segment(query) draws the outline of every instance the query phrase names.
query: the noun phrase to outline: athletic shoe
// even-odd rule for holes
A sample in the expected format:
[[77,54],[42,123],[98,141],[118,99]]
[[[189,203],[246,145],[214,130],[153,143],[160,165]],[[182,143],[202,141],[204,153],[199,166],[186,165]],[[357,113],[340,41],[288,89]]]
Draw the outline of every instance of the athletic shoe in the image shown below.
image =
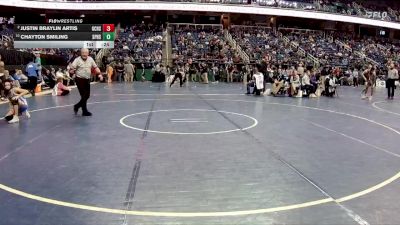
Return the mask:
[[27,109],[23,114],[27,119],[30,119],[31,117],[30,113],[29,113]]
[[87,112],[83,112],[82,115],[83,116],[92,116],[92,113],[88,111]]
[[16,123],[20,122],[19,121],[19,120],[18,116],[14,116],[12,120],[8,121],[9,124]]
[[75,104],[73,110],[74,110],[74,114],[77,115],[79,108],[79,106],[78,108]]
[[368,97],[368,100],[371,101],[372,100],[372,96]]

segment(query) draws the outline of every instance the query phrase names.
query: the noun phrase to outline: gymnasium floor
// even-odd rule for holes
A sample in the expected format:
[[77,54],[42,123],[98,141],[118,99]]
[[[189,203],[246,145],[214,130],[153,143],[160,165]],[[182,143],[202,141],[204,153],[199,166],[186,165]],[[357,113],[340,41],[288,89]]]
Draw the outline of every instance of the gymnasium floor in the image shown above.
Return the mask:
[[[0,151],[0,225],[242,225],[297,224],[333,225],[400,224],[400,148],[400,97],[390,102],[385,100],[385,89],[378,90],[377,96],[370,102],[359,99],[361,88],[340,87],[338,98],[300,99],[294,98],[245,96],[241,84],[192,84],[182,88],[176,87],[169,88],[164,84],[137,83],[133,85],[117,84],[93,84],[89,108],[95,115],[90,118],[73,115],[72,106],[78,99],[77,91],[66,97],[39,96],[29,99],[32,118],[13,125],[0,121],[1,146]],[[0,113],[5,114],[8,105],[2,104]]]

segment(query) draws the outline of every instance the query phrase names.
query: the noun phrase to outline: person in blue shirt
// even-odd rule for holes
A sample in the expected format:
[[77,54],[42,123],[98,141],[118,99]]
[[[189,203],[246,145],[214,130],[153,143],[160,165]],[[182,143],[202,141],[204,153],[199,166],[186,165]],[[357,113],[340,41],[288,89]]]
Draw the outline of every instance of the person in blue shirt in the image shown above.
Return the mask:
[[35,61],[37,68],[38,73],[38,77],[41,78],[41,73],[42,67],[41,62],[40,53],[36,53],[35,56]]
[[28,63],[26,67],[26,74],[28,77],[28,89],[32,96],[35,96],[35,90],[37,85],[38,75],[38,71],[37,64],[33,61],[36,59],[32,59],[31,62]]

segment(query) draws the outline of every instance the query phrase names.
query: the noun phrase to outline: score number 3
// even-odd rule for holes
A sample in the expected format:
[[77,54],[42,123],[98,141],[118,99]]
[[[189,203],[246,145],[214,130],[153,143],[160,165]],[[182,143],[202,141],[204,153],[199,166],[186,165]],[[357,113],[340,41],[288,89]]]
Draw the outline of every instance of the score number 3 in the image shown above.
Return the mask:
[[114,32],[115,29],[114,24],[103,24],[103,32]]

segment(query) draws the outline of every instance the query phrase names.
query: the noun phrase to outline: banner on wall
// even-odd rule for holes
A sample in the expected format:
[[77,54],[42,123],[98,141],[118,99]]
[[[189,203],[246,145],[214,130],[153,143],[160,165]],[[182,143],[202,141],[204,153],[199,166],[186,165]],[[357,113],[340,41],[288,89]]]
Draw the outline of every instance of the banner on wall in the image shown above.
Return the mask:
[[388,12],[384,11],[385,12],[373,11],[366,11],[366,17],[368,18],[375,19],[386,20],[388,16]]

